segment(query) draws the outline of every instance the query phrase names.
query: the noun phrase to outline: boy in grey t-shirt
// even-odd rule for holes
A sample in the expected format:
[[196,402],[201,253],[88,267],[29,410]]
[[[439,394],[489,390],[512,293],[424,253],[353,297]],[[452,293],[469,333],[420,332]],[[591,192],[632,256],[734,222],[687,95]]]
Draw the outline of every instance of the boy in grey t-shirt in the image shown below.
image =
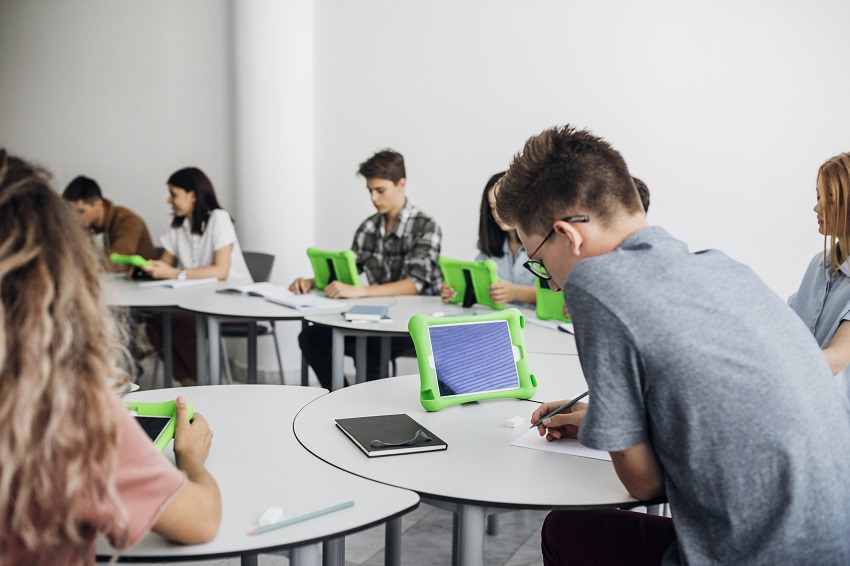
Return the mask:
[[[630,493],[640,500],[669,499],[673,520],[623,511],[552,512],[543,528],[544,563],[657,564],[846,564],[850,562],[850,411],[846,397],[836,390],[823,354],[799,318],[746,267],[715,251],[693,253],[659,227],[649,227],[623,158],[603,140],[565,126],[530,138],[497,189],[497,213],[516,228],[529,254],[528,268],[563,290],[573,320],[580,359],[590,390],[590,403],[544,421],[541,431],[550,440],[576,435],[586,445],[611,452],[617,474]],[[563,402],[543,404],[532,416],[533,422]]]

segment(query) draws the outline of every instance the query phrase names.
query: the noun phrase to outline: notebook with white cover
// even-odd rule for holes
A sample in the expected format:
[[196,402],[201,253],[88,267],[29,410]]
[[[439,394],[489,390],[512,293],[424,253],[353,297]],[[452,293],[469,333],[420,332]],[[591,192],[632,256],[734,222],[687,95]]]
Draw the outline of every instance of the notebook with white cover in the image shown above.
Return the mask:
[[265,299],[271,302],[299,310],[314,309],[334,309],[338,310],[346,308],[346,303],[337,300],[319,296],[311,293],[298,295],[285,290],[285,293],[278,292],[266,294]]
[[217,293],[232,294],[238,294],[263,297],[270,293],[280,292],[277,290],[286,290],[281,287],[279,287],[270,282],[260,282],[244,285],[230,285],[218,290]]
[[212,278],[192,279],[179,280],[177,279],[169,279],[149,281],[138,283],[138,287],[161,287],[178,289],[203,285],[209,285],[218,282],[217,278],[213,277]]

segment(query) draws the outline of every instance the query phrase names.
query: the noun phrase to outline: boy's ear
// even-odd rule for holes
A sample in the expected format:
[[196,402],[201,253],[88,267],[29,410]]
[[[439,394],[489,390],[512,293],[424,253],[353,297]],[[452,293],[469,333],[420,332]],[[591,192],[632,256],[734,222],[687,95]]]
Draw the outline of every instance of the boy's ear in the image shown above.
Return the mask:
[[580,256],[583,243],[583,237],[580,231],[575,228],[571,223],[559,220],[552,226],[559,235],[566,236],[569,242],[569,247],[574,256]]
[[399,179],[398,183],[396,183],[396,186],[399,188],[403,190],[405,188],[406,184],[406,178],[402,177],[404,178]]

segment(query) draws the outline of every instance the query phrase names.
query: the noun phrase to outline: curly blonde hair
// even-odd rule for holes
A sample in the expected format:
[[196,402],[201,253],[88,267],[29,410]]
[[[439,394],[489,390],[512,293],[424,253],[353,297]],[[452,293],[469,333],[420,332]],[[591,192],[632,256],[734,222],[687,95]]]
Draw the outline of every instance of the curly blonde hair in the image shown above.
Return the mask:
[[850,240],[850,153],[842,153],[829,159],[821,165],[818,171],[817,182],[821,189],[823,195],[824,233],[824,260],[829,255],[833,271],[837,273],[842,263],[848,260]]
[[[117,366],[122,352],[116,324],[102,300],[95,250],[68,207],[50,187],[49,175],[0,149],[0,383],[0,560],[23,564],[80,563],[92,560],[95,533],[106,525],[127,537],[127,517],[113,481],[117,462],[118,426],[112,396],[127,389],[128,375]],[[93,510],[96,523],[87,523],[78,516],[82,506]]]

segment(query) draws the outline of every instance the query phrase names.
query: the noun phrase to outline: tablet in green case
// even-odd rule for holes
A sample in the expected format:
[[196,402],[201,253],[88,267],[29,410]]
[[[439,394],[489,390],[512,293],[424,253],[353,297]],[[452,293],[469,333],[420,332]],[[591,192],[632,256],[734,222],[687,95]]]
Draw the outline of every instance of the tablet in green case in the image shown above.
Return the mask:
[[550,289],[547,282],[535,276],[536,284],[536,305],[535,312],[538,319],[543,320],[556,320],[564,322],[571,322],[571,319],[563,315],[563,308],[565,304],[564,296],[562,292],[557,292]]
[[[142,402],[124,401],[125,406],[139,417],[159,417],[170,418],[161,430],[157,430],[157,437],[152,437],[155,447],[162,452],[174,436],[175,428],[176,404],[175,400],[160,402]],[[192,404],[187,401],[188,416],[190,421],[194,416],[194,409]],[[150,435],[150,430],[142,423],[142,425]]]
[[308,248],[307,253],[313,268],[316,288],[321,291],[331,282],[338,280],[348,285],[359,286],[359,280],[354,251],[348,250],[335,252]]
[[448,302],[452,304],[462,302],[463,308],[468,308],[477,303],[496,309],[503,309],[504,305],[495,304],[490,296],[488,286],[498,282],[497,267],[494,261],[488,260],[477,262],[456,260],[441,256],[438,261],[445,282],[456,291],[455,297]]
[[409,320],[408,328],[415,346],[420,375],[420,402],[427,411],[436,411],[451,405],[493,398],[530,398],[536,393],[537,381],[528,366],[524,343],[524,318],[517,308],[509,308],[502,311],[484,315],[463,317],[436,317],[416,315]]
[[150,267],[150,262],[140,255],[136,254],[132,255],[125,255],[114,253],[109,255],[110,262],[117,264],[124,264],[136,267]]

